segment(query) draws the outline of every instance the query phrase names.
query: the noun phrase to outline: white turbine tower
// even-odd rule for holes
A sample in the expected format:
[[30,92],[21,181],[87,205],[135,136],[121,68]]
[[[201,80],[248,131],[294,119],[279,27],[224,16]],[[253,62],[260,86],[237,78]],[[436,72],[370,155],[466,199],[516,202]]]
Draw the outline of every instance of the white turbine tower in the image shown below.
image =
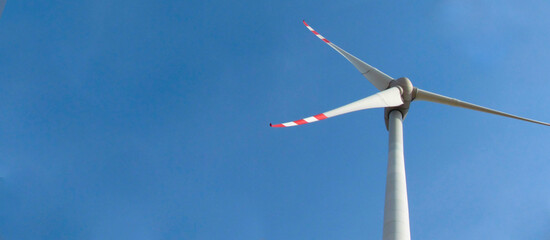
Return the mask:
[[394,79],[345,51],[326,39],[312,28],[304,21],[304,25],[319,38],[341,54],[357,68],[380,92],[338,108],[306,118],[280,124],[270,124],[271,127],[290,127],[314,122],[336,116],[360,110],[374,108],[385,108],[384,118],[389,132],[389,146],[384,215],[383,240],[410,240],[410,228],[403,146],[403,127],[402,122],[408,111],[411,102],[416,100],[427,101],[475,110],[549,126],[550,124],[513,115],[469,103],[456,99],[433,93],[414,87],[408,78]]

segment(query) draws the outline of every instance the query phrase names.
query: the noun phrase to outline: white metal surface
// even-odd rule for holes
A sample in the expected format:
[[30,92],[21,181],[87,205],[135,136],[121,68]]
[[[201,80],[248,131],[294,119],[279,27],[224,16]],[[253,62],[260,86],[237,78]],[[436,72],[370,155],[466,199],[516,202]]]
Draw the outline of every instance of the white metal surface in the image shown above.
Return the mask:
[[338,108],[328,111],[324,113],[298,120],[274,125],[270,124],[270,126],[275,127],[288,127],[306,124],[309,123],[344,114],[352,112],[366,109],[386,107],[391,107],[403,105],[403,101],[401,97],[401,90],[397,87],[393,87],[386,90],[377,93],[368,97],[359,100]]
[[548,123],[517,116],[499,111],[477,105],[466,102],[453,98],[448,97],[420,89],[417,89],[416,98],[413,100],[420,100],[433,102],[447,105],[469,109],[502,116],[516,119],[526,121],[543,125],[550,126],[550,124]]
[[384,213],[383,240],[410,240],[410,233],[409,216],[407,192],[404,156],[402,114],[397,110],[392,110],[389,115],[389,147],[386,188]]
[[355,111],[373,108],[388,107],[398,106],[403,104],[401,97],[401,92],[397,87],[393,87],[357,101],[351,103],[333,110],[323,113],[328,117],[332,117]]

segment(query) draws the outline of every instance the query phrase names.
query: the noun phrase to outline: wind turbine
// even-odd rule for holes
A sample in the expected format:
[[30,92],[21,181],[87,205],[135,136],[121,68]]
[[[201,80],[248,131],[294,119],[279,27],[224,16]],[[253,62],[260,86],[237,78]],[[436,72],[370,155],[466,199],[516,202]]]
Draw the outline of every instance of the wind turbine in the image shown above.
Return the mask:
[[403,127],[402,123],[409,109],[410,103],[417,100],[432,102],[475,110],[544,125],[550,126],[550,124],[509,114],[434,93],[414,87],[410,80],[404,77],[398,79],[394,79],[381,71],[373,67],[345,51],[322,36],[304,21],[304,25],[319,38],[342,55],[356,67],[362,75],[380,91],[375,94],[335,109],[309,117],[294,121],[274,125],[270,123],[270,127],[290,127],[310,123],[348,113],[361,110],[375,108],[385,108],[384,115],[386,126],[389,132],[389,146],[384,215],[383,240],[410,240],[410,228],[403,146]]

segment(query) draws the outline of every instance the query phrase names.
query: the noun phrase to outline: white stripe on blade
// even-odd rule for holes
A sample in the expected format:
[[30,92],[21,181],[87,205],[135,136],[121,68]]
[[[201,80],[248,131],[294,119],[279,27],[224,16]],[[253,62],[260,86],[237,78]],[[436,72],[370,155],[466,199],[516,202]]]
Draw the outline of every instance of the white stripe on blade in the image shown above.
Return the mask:
[[313,116],[311,117],[310,117],[303,119],[309,123],[313,123],[311,122],[319,121],[314,117]]
[[293,122],[286,122],[288,123],[284,123],[282,124],[286,127],[296,126],[297,124]]

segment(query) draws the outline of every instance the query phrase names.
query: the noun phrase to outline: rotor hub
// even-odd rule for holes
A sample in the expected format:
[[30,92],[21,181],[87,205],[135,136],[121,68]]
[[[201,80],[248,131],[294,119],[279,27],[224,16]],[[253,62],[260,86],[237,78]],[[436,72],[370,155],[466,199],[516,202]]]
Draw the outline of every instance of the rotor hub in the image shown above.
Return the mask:
[[385,117],[386,126],[388,129],[389,119],[389,113],[394,110],[399,110],[402,114],[404,119],[408,111],[411,101],[415,98],[416,92],[416,88],[413,86],[411,81],[407,77],[404,77],[391,81],[388,88],[397,87],[401,90],[401,96],[403,100],[403,105],[395,107],[389,107],[385,108],[384,119]]

